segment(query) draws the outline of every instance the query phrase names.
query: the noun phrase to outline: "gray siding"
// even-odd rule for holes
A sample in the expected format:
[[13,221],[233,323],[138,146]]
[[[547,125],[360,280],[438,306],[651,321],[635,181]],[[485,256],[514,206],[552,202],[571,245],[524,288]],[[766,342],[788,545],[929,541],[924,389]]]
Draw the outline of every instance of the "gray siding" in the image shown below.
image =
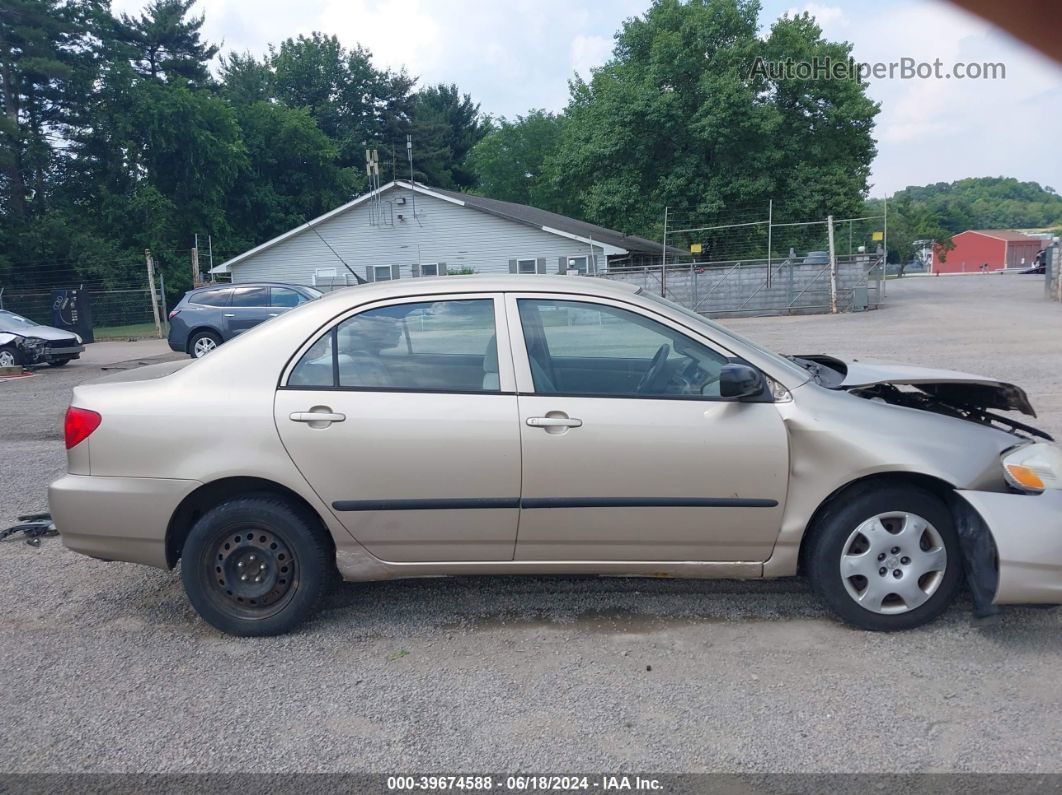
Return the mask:
[[[341,279],[347,271],[321,239],[325,239],[363,279],[368,266],[397,265],[400,278],[413,277],[413,264],[443,262],[450,273],[463,268],[472,268],[478,273],[508,273],[511,259],[546,258],[547,273],[558,273],[560,257],[589,255],[590,245],[418,193],[415,197],[417,220],[413,218],[411,190],[396,188],[385,193],[384,212],[395,219],[393,225],[371,225],[372,211],[367,201],[315,226],[322,237],[307,229],[230,267],[233,281],[241,282],[269,280],[313,285],[315,271],[320,268],[336,268],[336,276]],[[598,268],[603,270],[606,260],[601,247],[594,245]],[[400,196],[405,198],[404,206],[392,203]]]

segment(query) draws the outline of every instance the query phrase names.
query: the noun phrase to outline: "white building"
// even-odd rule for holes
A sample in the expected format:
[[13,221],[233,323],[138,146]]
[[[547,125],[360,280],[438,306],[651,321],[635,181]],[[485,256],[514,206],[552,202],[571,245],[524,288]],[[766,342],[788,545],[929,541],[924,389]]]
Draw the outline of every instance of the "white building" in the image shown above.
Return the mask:
[[[257,246],[211,269],[211,274],[230,273],[233,282],[274,281],[323,286],[358,283],[344,264],[368,281],[465,272],[562,273],[600,273],[619,264],[636,266],[660,264],[661,244],[531,207],[399,181],[395,181]],[[669,247],[668,258],[686,253]]]

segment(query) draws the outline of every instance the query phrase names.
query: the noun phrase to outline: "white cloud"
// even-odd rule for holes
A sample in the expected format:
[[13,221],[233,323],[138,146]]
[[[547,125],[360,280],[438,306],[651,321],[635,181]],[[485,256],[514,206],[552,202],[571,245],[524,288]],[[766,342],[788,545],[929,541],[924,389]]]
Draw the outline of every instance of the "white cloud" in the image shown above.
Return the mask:
[[607,61],[613,49],[613,40],[609,37],[578,34],[573,38],[570,49],[572,70],[585,79],[589,79],[592,69],[601,65]]

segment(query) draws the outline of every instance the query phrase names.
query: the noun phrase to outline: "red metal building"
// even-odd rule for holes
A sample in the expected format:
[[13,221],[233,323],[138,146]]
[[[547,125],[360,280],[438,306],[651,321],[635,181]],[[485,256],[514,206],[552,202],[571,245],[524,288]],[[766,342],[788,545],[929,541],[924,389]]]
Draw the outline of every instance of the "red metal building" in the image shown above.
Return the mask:
[[1031,267],[1038,251],[1044,247],[1044,241],[1021,233],[1007,230],[989,229],[985,230],[969,230],[952,236],[954,248],[946,253],[938,246],[934,252],[932,272],[937,273],[975,273],[983,270],[987,263],[987,271],[997,271],[1006,268]]

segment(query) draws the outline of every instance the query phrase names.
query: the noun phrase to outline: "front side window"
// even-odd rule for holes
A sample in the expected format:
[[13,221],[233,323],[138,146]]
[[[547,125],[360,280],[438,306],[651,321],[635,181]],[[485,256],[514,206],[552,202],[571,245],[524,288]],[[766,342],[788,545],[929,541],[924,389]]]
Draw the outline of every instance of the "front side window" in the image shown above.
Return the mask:
[[365,311],[342,321],[310,348],[299,361],[288,380],[289,386],[361,389],[472,392],[499,392],[498,364],[494,304],[493,299],[470,299],[397,304]]
[[234,307],[265,307],[270,305],[269,296],[269,288],[265,287],[238,287],[234,289],[230,305]]
[[233,287],[222,288],[207,290],[196,294],[189,299],[189,303],[210,306],[228,306],[233,292]]
[[602,304],[546,299],[518,299],[519,312],[536,393],[552,393],[621,396],[662,397],[692,396],[719,397],[718,383],[721,369],[730,359],[665,325],[636,312]]

